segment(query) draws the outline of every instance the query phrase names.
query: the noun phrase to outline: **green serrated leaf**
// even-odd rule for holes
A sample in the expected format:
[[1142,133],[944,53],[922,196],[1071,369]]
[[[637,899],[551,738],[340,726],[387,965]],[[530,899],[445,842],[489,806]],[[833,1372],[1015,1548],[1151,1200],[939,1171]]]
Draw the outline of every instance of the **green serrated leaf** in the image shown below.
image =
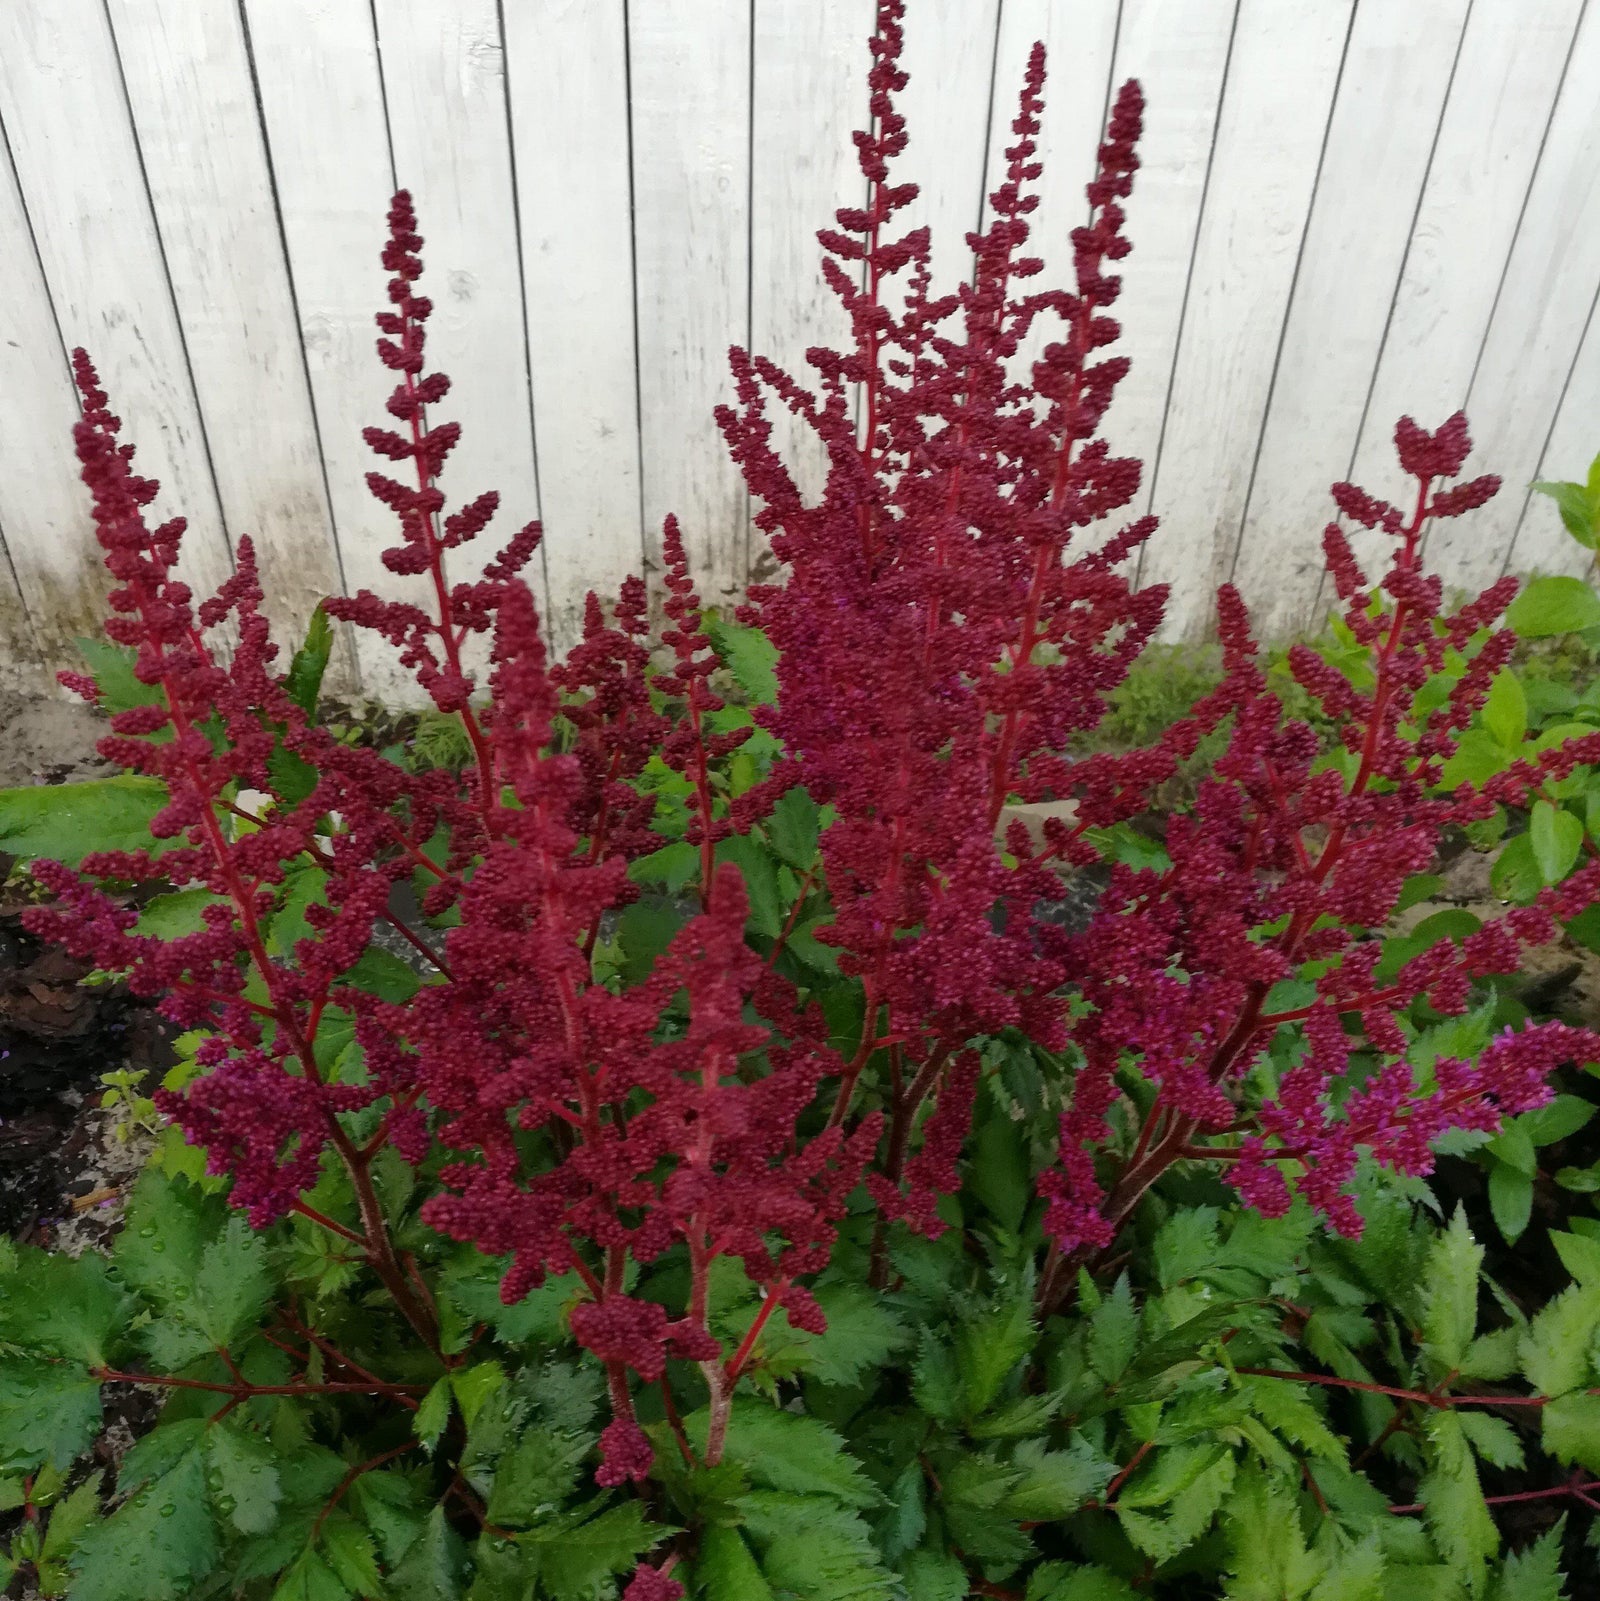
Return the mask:
[[904,1582],[907,1601],[965,1601],[970,1594],[970,1577],[961,1562],[954,1556],[924,1548],[910,1553],[901,1565],[901,1577]]
[[149,1601],[157,1595],[183,1596],[198,1581],[211,1572],[220,1558],[221,1548],[208,1496],[203,1454],[197,1441],[166,1471],[105,1520],[85,1532],[72,1558],[76,1576],[72,1591],[73,1601]]
[[1544,1106],[1521,1115],[1515,1121],[1524,1128],[1532,1144],[1541,1148],[1568,1138],[1586,1126],[1600,1109],[1591,1102],[1575,1095],[1559,1094]]
[[1513,759],[1507,749],[1485,729],[1472,728],[1462,734],[1452,754],[1441,769],[1439,783],[1443,790],[1450,791],[1464,784],[1480,785],[1506,768]]
[[1463,1432],[1479,1458],[1493,1466],[1504,1469],[1521,1468],[1524,1464],[1524,1453],[1520,1438],[1506,1420],[1476,1409],[1461,1409],[1460,1414]]
[[451,1389],[469,1428],[475,1423],[485,1403],[493,1393],[506,1383],[505,1369],[498,1361],[489,1360],[461,1369],[452,1370],[449,1379]]
[[1535,802],[1531,812],[1529,835],[1536,862],[1545,884],[1555,884],[1565,877],[1576,863],[1584,839],[1584,826],[1579,817],[1542,799]]
[[1160,1516],[1128,1504],[1126,1490],[1118,1497],[1118,1518],[1124,1532],[1136,1547],[1158,1563],[1169,1561],[1193,1544],[1211,1525],[1233,1487],[1238,1464],[1233,1455],[1200,1448],[1211,1460],[1171,1497],[1163,1502]]
[[355,1520],[336,1514],[322,1521],[321,1547],[329,1566],[347,1588],[357,1597],[383,1595],[383,1579],[372,1538]]
[[1427,1258],[1423,1287],[1424,1308],[1422,1323],[1423,1342],[1434,1360],[1444,1369],[1459,1369],[1477,1324],[1478,1277],[1484,1250],[1472,1236],[1463,1209],[1458,1206],[1448,1228],[1439,1232]]
[[1558,1397],[1589,1382],[1590,1366],[1588,1351],[1600,1326],[1600,1284],[1582,1283],[1568,1286],[1532,1319],[1518,1346],[1524,1374],[1537,1393]]
[[381,947],[369,946],[353,966],[340,975],[340,983],[393,1004],[401,1004],[410,1000],[422,985],[417,973],[402,959]]
[[861,1285],[820,1286],[815,1295],[828,1324],[821,1336],[789,1329],[782,1335],[786,1348],[793,1347],[793,1363],[821,1383],[843,1387],[855,1384],[867,1373],[877,1369],[910,1341],[910,1331],[883,1298]]
[[179,1368],[207,1351],[227,1349],[259,1324],[274,1289],[264,1240],[239,1213],[230,1215],[220,1235],[203,1246],[192,1284],[174,1283],[164,1315],[146,1326],[141,1335],[154,1360],[171,1370]]
[[693,1593],[703,1601],[772,1601],[773,1593],[748,1545],[738,1530],[723,1526],[712,1526],[704,1535],[693,1568]]
[[1579,1392],[1559,1396],[1541,1409],[1543,1447],[1561,1462],[1578,1462],[1593,1472],[1600,1472],[1600,1396]]
[[1521,683],[1513,671],[1506,667],[1495,676],[1481,712],[1482,724],[1504,749],[1514,750],[1521,746],[1527,730],[1527,702]]
[[79,1541],[101,1515],[101,1474],[97,1471],[51,1509],[38,1561],[38,1588],[43,1595],[56,1595],[66,1590],[70,1581],[69,1560]]
[[777,701],[777,683],[775,670],[779,652],[762,631],[723,620],[708,618],[703,627],[717,653],[752,704],[771,704]]
[[243,1534],[262,1534],[272,1529],[277,1521],[282,1488],[274,1451],[262,1436],[225,1423],[209,1429],[209,1458],[217,1509]]
[[[146,684],[138,678],[134,669],[139,655],[134,648],[117,644],[104,638],[80,637],[75,641],[99,693],[98,704],[106,713],[111,714],[144,706],[162,705],[166,700],[160,684]],[[164,730],[151,739],[158,743],[172,739],[171,730]]]
[[206,1245],[222,1230],[229,1212],[224,1202],[185,1182],[148,1169],[137,1181],[130,1196],[124,1226],[112,1245],[112,1260],[120,1276],[131,1287],[162,1308],[178,1299],[179,1290],[188,1299]]
[[1127,1368],[1133,1356],[1136,1344],[1138,1319],[1128,1278],[1125,1272],[1118,1279],[1114,1287],[1090,1317],[1087,1348],[1088,1359],[1092,1368],[1108,1384],[1114,1384]]
[[1585,1285],[1600,1285],[1600,1240],[1579,1234],[1552,1230],[1549,1237],[1567,1271],[1574,1279]]
[[1533,1194],[1533,1183],[1530,1177],[1503,1163],[1496,1163],[1491,1169],[1488,1185],[1490,1209],[1496,1225],[1505,1240],[1513,1244],[1524,1232],[1531,1217]]
[[963,1320],[957,1330],[954,1351],[956,1368],[960,1383],[962,1415],[970,1420],[981,1416],[998,1397],[1007,1379],[1033,1348],[1037,1339],[1031,1296],[1002,1303]]
[[622,953],[621,972],[628,986],[638,985],[647,978],[656,961],[666,950],[687,919],[684,909],[675,902],[660,897],[645,895],[624,909],[618,921],[617,938]]
[[112,1281],[106,1259],[91,1251],[77,1258],[22,1247],[11,1270],[0,1279],[0,1340],[29,1353],[67,1358],[91,1366],[109,1365],[109,1352],[122,1329],[131,1303],[125,1293]]
[[1249,1411],[1305,1455],[1341,1463],[1346,1459],[1345,1446],[1329,1427],[1309,1395],[1294,1383],[1257,1377],[1246,1377],[1237,1381]]
[[[1593,485],[1562,481],[1538,480],[1531,485],[1533,490],[1550,498],[1555,502],[1564,527],[1577,542],[1586,548],[1593,549],[1600,534],[1600,497]],[[1591,626],[1581,622],[1578,627]],[[1576,584],[1581,580],[1568,580]]]
[[1035,1569],[1029,1578],[1025,1601],[1139,1601],[1139,1594],[1125,1580],[1103,1568],[1071,1565],[1063,1562],[1048,1562]]
[[764,1576],[778,1596],[793,1596],[798,1601],[895,1601],[900,1589],[894,1575],[886,1568],[859,1514],[827,1497],[755,1492],[741,1498],[738,1504],[748,1534],[758,1551]]
[[698,847],[679,839],[630,863],[629,876],[634,883],[661,885],[669,895],[675,895],[699,872],[700,856]]
[[333,628],[323,605],[319,602],[311,615],[303,642],[293,655],[285,675],[284,688],[289,697],[310,719],[315,720],[321,684],[332,653],[334,638]]
[[774,806],[767,825],[773,848],[782,859],[800,873],[812,867],[816,857],[819,833],[820,809],[803,788],[797,786],[787,791]]
[[453,1391],[448,1374],[435,1383],[426,1394],[413,1417],[413,1434],[431,1455],[449,1421]]
[[435,1507],[420,1533],[388,1576],[386,1588],[390,1601],[460,1601],[467,1565],[466,1541],[450,1526],[442,1507]]
[[139,918],[132,933],[171,940],[198,933],[207,926],[204,914],[209,907],[224,905],[223,899],[204,889],[187,889],[153,897],[141,907]]
[[1011,1463],[1022,1474],[1003,1503],[1005,1516],[1022,1521],[1039,1521],[1065,1518],[1092,1499],[1099,1497],[1115,1474],[1115,1465],[1085,1439],[1075,1438],[1067,1450],[1048,1450],[1042,1440],[1029,1440],[1018,1446]]
[[100,1384],[77,1365],[9,1356],[0,1363],[0,1467],[15,1471],[29,1469],[46,1462],[62,1472],[90,1445],[99,1427],[101,1416]]
[[1554,1526],[1524,1550],[1508,1554],[1490,1592],[1489,1601],[1564,1601],[1567,1593],[1560,1566],[1565,1520],[1564,1515]]
[[526,1551],[535,1556],[540,1585],[556,1601],[588,1601],[609,1578],[632,1569],[641,1555],[676,1531],[669,1526],[646,1522],[641,1502],[635,1498],[612,1506],[577,1526],[555,1525],[518,1536]]
[[1293,1496],[1257,1468],[1246,1473],[1229,1504],[1226,1520],[1229,1546],[1228,1580],[1224,1593],[1229,1601],[1298,1601],[1307,1594],[1321,1565],[1306,1546]]
[[107,778],[0,790],[0,851],[24,860],[49,859],[76,866],[91,852],[148,850],[160,854],[181,841],[155,839],[150,822],[167,803],[167,788],[157,779],[131,774]]
[[[829,1496],[850,1507],[879,1506],[883,1498],[845,1447],[840,1435],[818,1419],[780,1410],[760,1402],[741,1398],[734,1403],[723,1458],[746,1469],[753,1484],[776,1491],[809,1496]],[[702,1448],[710,1416],[704,1408],[684,1420],[691,1442]]]
[[271,1601],[353,1601],[352,1595],[336,1574],[317,1552],[308,1549],[302,1553],[284,1573],[271,1597]]
[[416,1483],[407,1474],[393,1470],[379,1470],[358,1476],[350,1492],[351,1500],[376,1538],[384,1561],[392,1565],[401,1557],[420,1533],[428,1508]]
[[1499,1549],[1499,1533],[1485,1504],[1475,1462],[1459,1417],[1454,1410],[1435,1410],[1424,1421],[1430,1467],[1419,1484],[1418,1497],[1425,1507],[1424,1518],[1439,1552],[1471,1594],[1481,1590],[1487,1559]]
[[489,1521],[505,1527],[521,1528],[554,1514],[576,1489],[584,1461],[593,1446],[592,1435],[573,1434],[538,1426],[525,1431],[498,1464],[488,1504]]
[[1152,1246],[1158,1281],[1163,1289],[1168,1289],[1195,1277],[1212,1264],[1218,1253],[1218,1210],[1212,1207],[1182,1207],[1172,1214],[1157,1232]]
[[720,842],[715,849],[717,863],[731,862],[737,866],[744,880],[749,903],[748,925],[752,931],[773,939],[782,932],[784,913],[778,887],[776,864],[761,842],[750,835],[736,835]]

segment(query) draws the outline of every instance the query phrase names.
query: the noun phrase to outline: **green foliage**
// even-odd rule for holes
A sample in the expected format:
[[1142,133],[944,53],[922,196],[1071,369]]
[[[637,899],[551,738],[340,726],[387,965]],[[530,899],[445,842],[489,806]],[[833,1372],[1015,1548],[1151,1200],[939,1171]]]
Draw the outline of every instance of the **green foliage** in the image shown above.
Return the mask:
[[[542,1284],[510,1308],[498,1296],[506,1265],[444,1240],[416,1216],[438,1164],[375,1159],[370,1176],[408,1278],[439,1315],[437,1348],[420,1342],[351,1240],[365,1216],[343,1168],[329,1166],[302,1215],[253,1232],[181,1142],[163,1139],[108,1256],[0,1250],[0,1574],[82,1601],[229,1595],[267,1601],[615,1601],[639,1560],[663,1563],[701,1601],[963,1601],[974,1593],[1066,1601],[1222,1596],[1228,1601],[1561,1601],[1577,1545],[1558,1528],[1517,1550],[1496,1496],[1523,1494],[1566,1507],[1568,1475],[1600,1473],[1600,1228],[1546,1229],[1553,1152],[1577,1151],[1596,1105],[1573,1091],[1449,1150],[1482,1178],[1482,1197],[1446,1207],[1425,1184],[1361,1175],[1362,1238],[1328,1237],[1300,1204],[1277,1220],[1247,1211],[1215,1180],[1179,1168],[1151,1191],[1115,1249],[1050,1298],[1037,1280],[1045,1246],[1033,1182],[1074,1066],[1012,1035],[975,1042],[986,1066],[948,1233],[936,1241],[878,1232],[853,1200],[832,1268],[810,1284],[828,1327],[806,1333],[778,1310],[752,1340],[718,1461],[710,1462],[712,1368],[674,1359],[658,1381],[631,1385],[654,1460],[642,1484],[599,1484],[606,1377],[579,1357],[567,1319],[586,1291],[576,1274]],[[796,788],[760,822],[715,848],[745,879],[751,945],[821,1004],[835,1048],[854,1054],[865,1026],[859,995],[817,933],[830,916],[817,848],[831,814]],[[614,986],[641,983],[687,918],[701,852],[686,839],[688,786],[657,760],[635,783],[654,802],[659,848],[631,865],[640,896],[597,934],[595,973]],[[1589,644],[1562,642],[1503,671],[1446,777],[1481,783],[1536,747],[1600,724],[1600,697],[1562,682]],[[0,794],[0,848],[75,858],[87,849],[147,844],[159,785]],[[1600,783],[1580,769],[1503,826],[1494,891],[1523,901],[1568,875],[1600,833]],[[1107,742],[1145,744],[1217,682],[1211,654],[1181,650],[1143,664],[1114,695]],[[1417,1070],[1480,1051],[1517,1004],[1486,984],[1463,1016],[1442,1019],[1419,1003],[1405,1021]],[[755,630],[712,620],[732,729],[775,695],[775,653]],[[1468,938],[1480,923],[1464,908],[1429,909],[1443,881],[1420,873],[1406,888],[1416,927],[1384,938],[1377,973],[1385,983],[1433,937]],[[269,890],[266,947],[287,960],[328,894],[323,866],[303,859]],[[94,1452],[108,1402],[137,1378],[161,1395],[159,1414],[110,1483]],[[1600,602],[1575,579],[1548,579],[1518,601],[1530,636],[1600,628]],[[1508,1241],[1557,1259],[1571,1281],[1541,1306],[1500,1277]],[[316,1066],[336,1082],[365,1071],[352,1015],[334,1005],[320,1019]],[[412,765],[458,767],[468,754],[457,722],[424,714],[406,724]],[[140,929],[170,937],[203,927],[209,892],[189,886],[143,903]],[[754,1295],[737,1270],[713,1284],[710,1325],[729,1351],[756,1314]],[[404,1000],[420,983],[410,966],[373,948],[344,977],[373,997]],[[333,634],[319,612],[289,672],[295,699],[315,708]],[[765,776],[770,753],[756,738],[712,775],[719,809]],[[122,653],[97,649],[91,663],[109,705],[149,700]],[[646,1265],[628,1293],[674,1305],[682,1251]],[[1125,827],[1100,840],[1109,858],[1160,870],[1161,844]],[[160,1121],[134,1080],[107,1082],[129,1119]],[[1568,1157],[1566,1192],[1600,1192],[1600,1176]],[[1345,662],[1350,644],[1336,629],[1317,643],[1328,660]],[[342,1133],[359,1149],[375,1126],[343,1113]],[[1265,670],[1296,706],[1281,654]],[[1570,931],[1600,949],[1600,919]],[[284,794],[294,757],[272,753]]]
[[151,837],[151,821],[168,800],[165,786],[158,780],[128,774],[52,786],[33,786],[0,790],[0,851],[17,857],[55,859],[74,866],[92,851],[162,850],[171,844]]
[[[604,1393],[578,1362],[562,1317],[570,1286],[509,1311],[494,1300],[496,1266],[419,1232],[417,1267],[479,1332],[470,1354],[442,1368],[380,1303],[341,1296],[321,1311],[292,1286],[314,1224],[301,1217],[253,1235],[215,1194],[153,1171],[140,1179],[111,1257],[64,1258],[8,1246],[0,1262],[0,1481],[38,1510],[0,1550],[14,1569],[88,1601],[221,1593],[318,1601],[582,1601],[616,1596],[637,1561],[673,1555],[689,1596],[707,1601],[895,1601],[968,1595],[977,1580],[1040,1601],[1110,1601],[1216,1592],[1231,1601],[1380,1601],[1410,1595],[1539,1601],[1563,1596],[1559,1539],[1508,1552],[1485,1497],[1485,1474],[1559,1485],[1569,1466],[1600,1475],[1600,1239],[1582,1231],[1552,1236],[1573,1283],[1525,1322],[1507,1314],[1464,1211],[1438,1221],[1396,1182],[1363,1181],[1368,1230],[1354,1243],[1318,1236],[1300,1211],[1274,1221],[1217,1202],[1169,1209],[1110,1283],[1085,1277],[1074,1303],[1041,1323],[1031,1285],[1000,1252],[987,1262],[926,1241],[896,1248],[899,1288],[874,1294],[852,1276],[818,1286],[830,1329],[805,1335],[775,1316],[758,1343],[718,1467],[703,1467],[709,1420],[691,1364],[670,1373],[684,1436],[656,1409],[644,1418],[657,1453],[649,1499],[595,1484]],[[114,1498],[86,1462],[110,1373],[172,1377],[158,1422],[125,1458]],[[1442,1407],[1427,1398],[1488,1390],[1549,1398],[1540,1408]],[[1306,1372],[1415,1394],[1410,1404],[1306,1380]],[[358,1221],[332,1175],[315,1199],[347,1227]],[[1578,1112],[1556,1103],[1528,1141],[1578,1127]],[[387,1397],[352,1381],[348,1361],[396,1389]]]
[[1600,540],[1600,456],[1596,456],[1583,483],[1564,481],[1536,481],[1532,487],[1554,501],[1566,531],[1581,545],[1593,551]]

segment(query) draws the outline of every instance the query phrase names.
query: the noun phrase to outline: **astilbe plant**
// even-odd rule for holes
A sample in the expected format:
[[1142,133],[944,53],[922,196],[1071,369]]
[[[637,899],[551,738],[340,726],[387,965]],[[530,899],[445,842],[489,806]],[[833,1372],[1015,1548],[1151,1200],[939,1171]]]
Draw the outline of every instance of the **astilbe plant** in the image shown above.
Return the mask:
[[[581,645],[550,662],[525,570],[540,533],[529,524],[470,582],[448,576],[449,554],[485,532],[498,498],[484,493],[448,515],[438,481],[459,428],[432,418],[450,382],[427,369],[417,221],[403,192],[392,205],[379,356],[396,377],[387,427],[365,437],[403,476],[367,480],[401,527],[384,563],[427,599],[332,599],[329,614],[387,639],[436,709],[461,718],[472,752],[463,774],[418,773],[327,734],[275,664],[248,540],[220,594],[197,605],[176,571],[182,523],[146,524],[156,485],[138,476],[86,356],[74,358],[85,408],[75,436],[114,590],[108,634],[129,648],[152,703],[115,714],[102,754],[167,788],[151,848],[35,868],[54,900],[28,920],[206,1036],[196,1079],[161,1102],[257,1226],[294,1212],[328,1227],[374,1272],[422,1344],[445,1360],[434,1293],[394,1236],[372,1176],[389,1149],[440,1179],[421,1216],[443,1234],[509,1260],[500,1293],[511,1304],[553,1275],[578,1281],[570,1332],[604,1370],[612,1412],[596,1477],[607,1486],[648,1478],[654,1449],[636,1414],[642,1392],[659,1385],[684,1459],[718,1462],[738,1388],[775,1313],[813,1332],[826,1321],[810,1290],[849,1215],[872,1209],[864,1271],[885,1285],[896,1229],[942,1230],[990,1039],[1019,1035],[1063,1066],[1058,1154],[1037,1180],[1048,1214],[1036,1295],[1049,1313],[1102,1265],[1145,1194],[1175,1162],[1210,1161],[1269,1218],[1298,1191],[1342,1233],[1360,1230],[1350,1185],[1361,1152],[1406,1175],[1427,1173],[1436,1137],[1540,1105],[1555,1066],[1600,1055],[1600,1041],[1557,1023],[1500,1036],[1477,1059],[1411,1067],[1399,1016],[1420,996],[1446,1017],[1595,894],[1600,869],[1379,976],[1380,932],[1447,828],[1476,820],[1582,751],[1441,798],[1436,779],[1511,646],[1493,626],[1515,587],[1506,580],[1452,613],[1418,554],[1427,522],[1481,505],[1496,481],[1455,483],[1469,449],[1464,419],[1395,435],[1415,501],[1406,512],[1337,485],[1344,519],[1387,534],[1392,553],[1376,585],[1359,570],[1337,522],[1324,540],[1347,626],[1368,656],[1354,675],[1297,649],[1293,672],[1341,735],[1331,754],[1269,694],[1238,595],[1220,594],[1225,681],[1150,750],[1069,757],[1160,622],[1163,593],[1131,588],[1126,566],[1156,521],[1131,517],[1141,472],[1100,431],[1127,360],[1109,353],[1144,100],[1133,82],[1115,96],[1067,289],[1045,289],[1028,248],[1045,70],[1037,47],[969,282],[935,295],[927,229],[903,229],[900,4],[881,0],[873,47],[871,131],[856,136],[867,199],[822,233],[825,275],[851,321],[847,349],[811,351],[812,384],[735,348],[735,399],[718,417],[786,577],[752,592],[742,617],[777,648],[776,698],[750,717],[729,704],[675,523],[666,527],[665,664],[651,659],[646,589],[630,580],[611,614],[591,598]],[[1154,864],[1116,861],[1089,926],[1073,932],[1044,916],[1065,871],[1092,866],[1203,738],[1226,728],[1225,747]],[[646,970],[620,981],[600,959],[661,849],[662,781],[681,797],[691,914]],[[814,859],[791,872],[777,922],[759,922],[739,850],[798,799],[830,810]],[[170,938],[144,933],[123,886],[164,882],[208,892],[201,927]],[[774,404],[815,430],[829,465],[821,497],[808,501],[771,445]],[[359,962],[384,922],[414,946],[427,980],[405,996],[372,993]],[[760,1290],[759,1306],[731,1337],[715,1329],[710,1297],[726,1260]],[[699,1363],[708,1400],[703,1437],[690,1440],[663,1379],[671,1359]],[[307,1199],[330,1154],[347,1174],[361,1222],[347,1228]],[[268,935],[307,863],[326,876],[292,944]],[[676,1304],[633,1294],[638,1266],[683,1265]],[[1004,812],[1016,802],[1074,802],[1036,841]],[[856,1004],[825,1016],[818,975],[835,962]],[[641,1566],[632,1601],[681,1593],[660,1566]],[[775,752],[758,783],[730,784],[731,759]],[[416,878],[425,919],[397,916],[396,886]],[[481,683],[467,666],[476,635],[491,664]],[[1053,335],[1031,365],[1019,355],[1038,328]],[[815,964],[793,960],[807,930]]]

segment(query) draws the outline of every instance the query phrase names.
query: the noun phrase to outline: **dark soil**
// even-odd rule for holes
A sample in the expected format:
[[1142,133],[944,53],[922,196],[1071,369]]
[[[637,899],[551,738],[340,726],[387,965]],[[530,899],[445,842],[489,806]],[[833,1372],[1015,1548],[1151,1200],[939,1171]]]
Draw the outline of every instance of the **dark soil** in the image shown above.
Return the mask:
[[43,946],[21,927],[18,906],[0,904],[0,1231],[46,1245],[70,1221],[84,1218],[118,1200],[122,1171],[137,1158],[126,1141],[115,1139],[115,1119],[98,1108],[101,1075],[127,1067],[158,1077],[173,1061],[167,1024],[116,986],[82,984],[87,968],[58,949]]

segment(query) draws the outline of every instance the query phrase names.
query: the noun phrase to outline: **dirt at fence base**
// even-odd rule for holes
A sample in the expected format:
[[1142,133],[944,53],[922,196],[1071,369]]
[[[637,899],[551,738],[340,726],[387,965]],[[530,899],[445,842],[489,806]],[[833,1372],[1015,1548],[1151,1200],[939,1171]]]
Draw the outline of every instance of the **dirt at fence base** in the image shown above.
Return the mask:
[[95,752],[95,742],[107,732],[104,720],[84,704],[63,696],[37,696],[0,688],[0,788],[61,781],[109,770]]

